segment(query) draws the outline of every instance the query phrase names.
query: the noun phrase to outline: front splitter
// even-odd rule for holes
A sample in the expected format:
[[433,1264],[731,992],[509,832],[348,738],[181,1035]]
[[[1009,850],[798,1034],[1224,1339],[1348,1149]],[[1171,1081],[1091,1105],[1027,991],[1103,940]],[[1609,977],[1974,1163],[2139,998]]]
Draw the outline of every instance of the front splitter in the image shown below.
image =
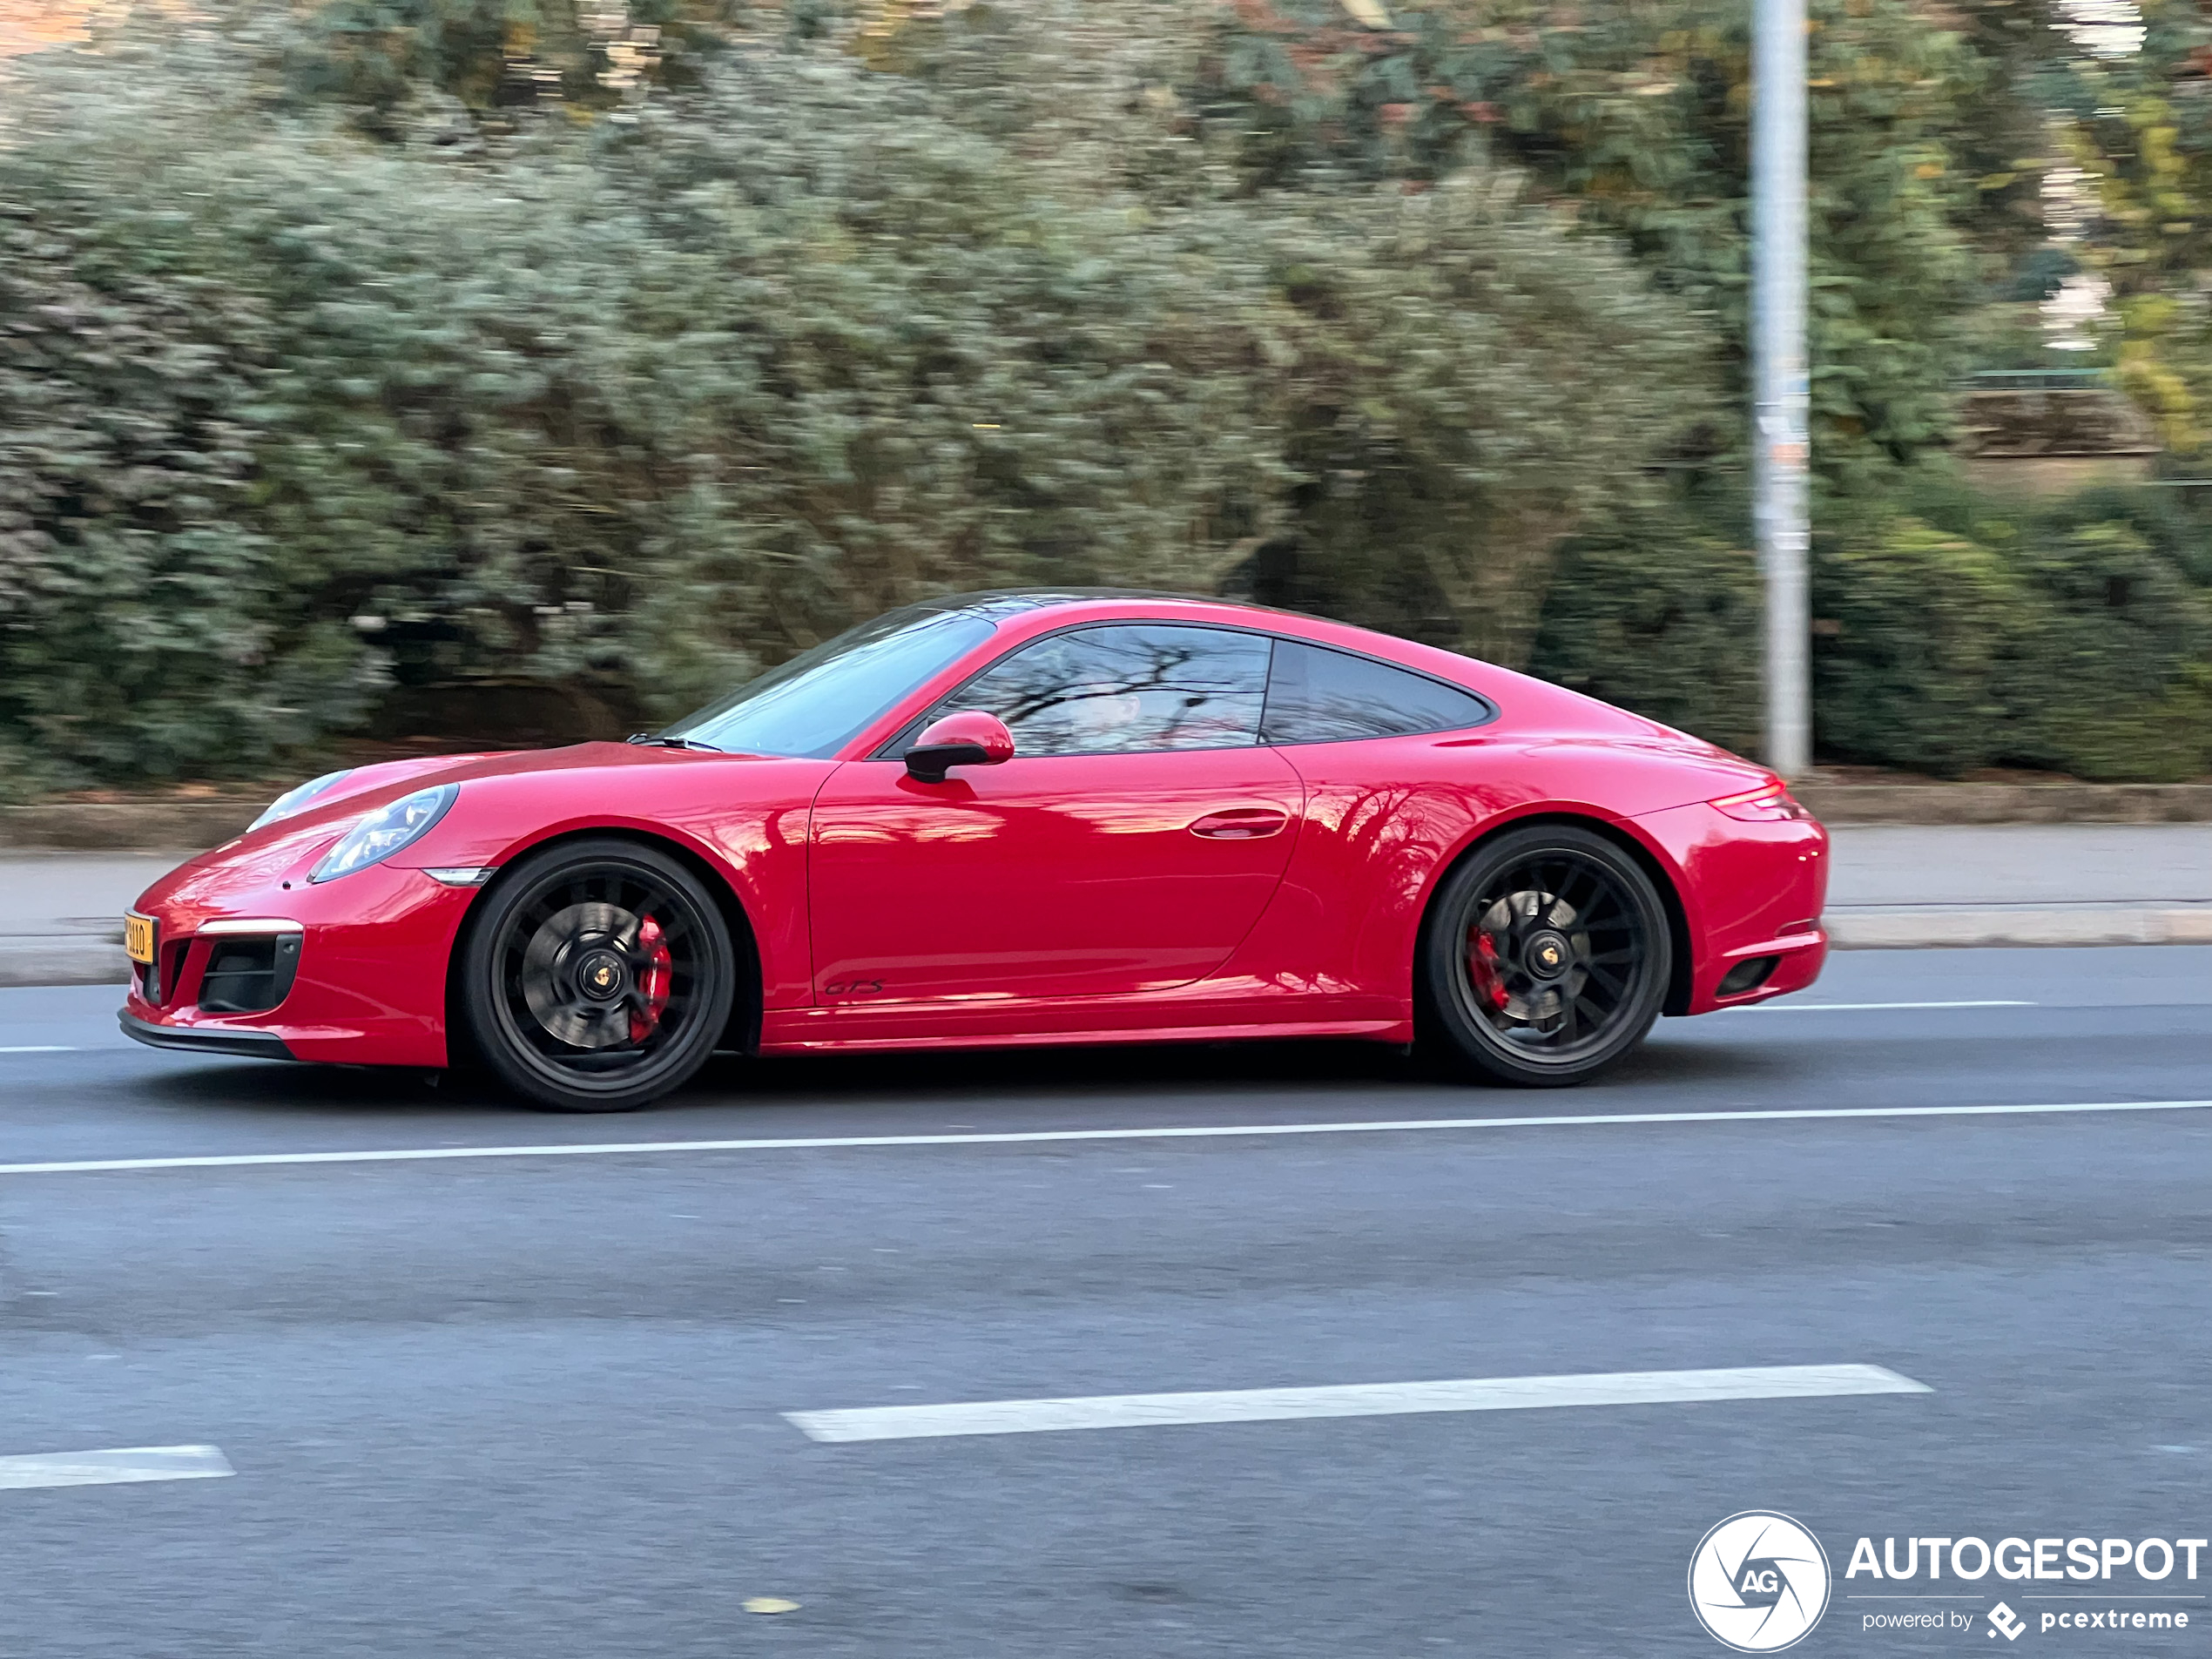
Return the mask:
[[287,1061],[297,1059],[282,1039],[274,1034],[165,1026],[145,1021],[125,1011],[118,1013],[118,1023],[125,1035],[147,1046],[231,1055],[235,1056]]

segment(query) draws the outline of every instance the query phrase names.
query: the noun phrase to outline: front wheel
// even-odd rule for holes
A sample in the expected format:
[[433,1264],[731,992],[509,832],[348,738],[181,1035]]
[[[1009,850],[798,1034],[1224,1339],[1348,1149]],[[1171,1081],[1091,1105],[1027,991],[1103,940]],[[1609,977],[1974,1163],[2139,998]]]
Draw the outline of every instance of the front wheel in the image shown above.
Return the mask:
[[1599,834],[1567,826],[1538,826],[1504,833],[1481,845],[1447,878],[1433,904],[1423,941],[1419,988],[1427,1021],[1464,1062],[1490,1079],[1521,1086],[1560,1086],[1584,1082],[1620,1059],[1642,1040],[1662,1008],[1671,972],[1671,941],[1663,907],[1649,877],[1629,854]]
[[477,1055],[508,1087],[546,1109],[577,1112],[635,1109],[677,1089],[699,1069],[718,1041],[730,1013],[736,979],[732,947],[718,909],[699,880],[677,860],[648,846],[610,838],[560,844],[518,861],[487,892],[462,948],[461,1011]]

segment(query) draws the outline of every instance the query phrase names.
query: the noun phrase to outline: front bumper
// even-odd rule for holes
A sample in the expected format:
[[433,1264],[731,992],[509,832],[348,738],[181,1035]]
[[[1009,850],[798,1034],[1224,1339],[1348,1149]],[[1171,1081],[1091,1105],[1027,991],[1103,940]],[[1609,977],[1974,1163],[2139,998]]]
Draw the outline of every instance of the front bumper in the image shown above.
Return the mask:
[[[453,887],[421,870],[379,865],[318,887],[307,884],[300,873],[257,861],[236,867],[201,860],[155,886],[135,907],[156,921],[158,971],[134,978],[121,1015],[125,1034],[152,1046],[312,1062],[442,1068],[446,1065],[446,968],[475,888]],[[237,1008],[241,975],[219,972],[216,952],[274,928],[296,929],[296,953],[280,1000],[269,1008]]]

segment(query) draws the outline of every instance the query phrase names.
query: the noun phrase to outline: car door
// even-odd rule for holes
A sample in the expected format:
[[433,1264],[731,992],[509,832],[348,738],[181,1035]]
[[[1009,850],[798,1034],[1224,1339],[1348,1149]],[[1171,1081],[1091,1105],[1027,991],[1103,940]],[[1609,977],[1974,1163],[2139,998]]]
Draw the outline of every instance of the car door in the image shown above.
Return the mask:
[[1181,624],[1107,623],[1067,631],[1031,642],[985,671],[932,712],[981,708],[1004,719],[1016,743],[1011,761],[961,768],[939,785],[916,780],[895,758],[848,762],[828,779],[814,804],[810,884],[817,998],[833,1005],[1103,996],[1165,989],[1201,978],[1224,962],[1269,903],[1294,842],[1304,794],[1294,769],[1258,739],[1271,643],[1265,636]]

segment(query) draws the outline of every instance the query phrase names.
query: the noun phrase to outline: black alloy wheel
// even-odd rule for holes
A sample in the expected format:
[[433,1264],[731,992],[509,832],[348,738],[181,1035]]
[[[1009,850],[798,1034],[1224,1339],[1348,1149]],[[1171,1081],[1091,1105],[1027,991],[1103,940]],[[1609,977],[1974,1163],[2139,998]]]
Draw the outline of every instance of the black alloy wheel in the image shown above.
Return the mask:
[[482,897],[462,947],[461,1011],[475,1051],[503,1083],[543,1108],[578,1112],[635,1109],[677,1089],[698,1070],[718,1042],[729,1015],[737,977],[731,940],[717,905],[698,879],[677,860],[650,846],[611,838],[559,844],[510,865]]
[[1662,1009],[1671,971],[1671,940],[1664,908],[1649,877],[1629,853],[1601,835],[1568,825],[1509,830],[1479,846],[1448,877],[1431,908],[1422,943],[1420,989],[1426,1019],[1467,1065],[1493,1080],[1522,1086],[1558,1086],[1585,1082],[1640,1043]]

